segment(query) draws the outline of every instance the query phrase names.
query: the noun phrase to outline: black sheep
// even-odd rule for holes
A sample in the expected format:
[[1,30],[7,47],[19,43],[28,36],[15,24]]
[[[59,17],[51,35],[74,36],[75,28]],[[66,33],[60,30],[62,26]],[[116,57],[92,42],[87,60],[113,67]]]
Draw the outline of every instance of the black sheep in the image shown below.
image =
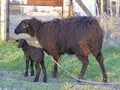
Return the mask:
[[37,82],[39,79],[39,77],[41,69],[39,65],[40,63],[43,71],[44,79],[43,77],[43,82],[46,82],[47,80],[46,73],[46,69],[44,63],[44,54],[42,49],[41,48],[37,48],[33,46],[29,46],[26,40],[24,39],[19,39],[15,41],[18,42],[18,48],[22,48],[22,49],[24,52],[24,54],[26,58],[26,70],[24,76],[27,77],[28,75],[28,71],[29,61],[31,61],[31,76],[33,76],[34,75],[33,64],[35,64],[36,70],[36,75],[34,81],[35,82]]
[[[27,33],[32,37],[36,37],[39,43],[42,47],[44,51],[48,53],[50,55],[52,55],[55,61],[58,62],[59,57],[63,54],[67,53],[68,54],[75,54],[82,63],[83,64],[78,79],[83,79],[83,77],[86,71],[87,67],[89,63],[88,56],[91,52],[93,55],[97,60],[101,68],[103,76],[103,82],[107,82],[107,76],[103,62],[104,61],[103,56],[101,51],[103,40],[103,31],[97,20],[93,17],[81,16],[76,16],[78,17],[73,17],[65,19],[55,19],[50,21],[42,22],[42,21],[35,18],[27,19],[21,21],[14,31],[16,34]],[[53,76],[56,77],[58,73],[58,67],[56,63],[54,63],[54,65]]]

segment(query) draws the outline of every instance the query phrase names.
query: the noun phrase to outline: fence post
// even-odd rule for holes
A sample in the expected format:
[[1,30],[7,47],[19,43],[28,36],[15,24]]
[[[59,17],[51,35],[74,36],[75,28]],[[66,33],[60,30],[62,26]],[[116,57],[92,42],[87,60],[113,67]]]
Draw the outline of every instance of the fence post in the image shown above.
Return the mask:
[[69,17],[69,10],[70,0],[63,0],[63,16],[64,18]]
[[70,0],[69,11],[69,16],[73,16],[73,0]]
[[3,40],[7,41],[9,37],[9,0],[1,0],[1,40]]

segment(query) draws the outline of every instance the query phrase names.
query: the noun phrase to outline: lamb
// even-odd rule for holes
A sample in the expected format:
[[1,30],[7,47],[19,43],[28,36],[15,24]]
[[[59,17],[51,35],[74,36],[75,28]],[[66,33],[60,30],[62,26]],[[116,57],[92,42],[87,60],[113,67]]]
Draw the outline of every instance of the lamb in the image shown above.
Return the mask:
[[37,82],[38,82],[41,69],[39,65],[40,63],[43,71],[44,78],[43,76],[43,82],[46,82],[47,80],[46,73],[46,69],[44,63],[44,54],[42,49],[41,48],[37,48],[33,46],[29,46],[26,40],[24,39],[19,39],[15,41],[18,42],[18,48],[22,48],[22,49],[24,52],[24,54],[26,58],[26,70],[24,76],[27,77],[28,75],[28,71],[29,61],[31,61],[31,75],[32,77],[34,75],[34,71],[33,67],[35,63],[36,71],[36,75],[34,80],[32,81]]
[[[91,54],[95,57],[99,64],[100,65],[103,77],[103,82],[107,82],[107,76],[106,71],[104,65],[104,59],[101,51],[102,47],[103,39],[103,32],[102,28],[96,18],[89,16],[90,17],[84,16],[75,16],[77,17],[72,17],[64,19],[56,19],[49,21],[44,22],[35,18],[27,19],[22,20],[19,24],[14,30],[15,34],[19,34],[26,33],[32,37],[35,37],[38,41],[41,46],[46,53],[52,56],[57,63],[60,57],[60,56],[66,53],[71,55],[73,54],[77,56],[78,58],[82,63],[82,67],[80,73],[78,77],[78,81],[79,81],[84,78],[83,77],[87,69],[87,67],[89,64],[89,62],[88,55]],[[54,61],[53,75],[55,78],[58,74],[58,66]]]

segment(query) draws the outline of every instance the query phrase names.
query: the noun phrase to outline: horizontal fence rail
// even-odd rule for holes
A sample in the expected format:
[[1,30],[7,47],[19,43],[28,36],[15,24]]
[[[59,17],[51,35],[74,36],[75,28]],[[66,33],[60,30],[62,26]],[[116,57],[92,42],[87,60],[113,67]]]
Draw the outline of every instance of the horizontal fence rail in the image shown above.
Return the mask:
[[27,3],[21,2],[12,2],[9,4],[14,5],[28,5],[26,6],[30,5],[41,6],[63,6],[63,0],[28,0]]

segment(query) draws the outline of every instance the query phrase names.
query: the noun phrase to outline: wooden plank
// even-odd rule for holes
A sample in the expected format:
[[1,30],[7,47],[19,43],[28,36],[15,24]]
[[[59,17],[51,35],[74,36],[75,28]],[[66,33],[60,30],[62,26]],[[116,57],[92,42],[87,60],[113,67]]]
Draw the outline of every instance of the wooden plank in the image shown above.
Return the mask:
[[63,0],[28,0],[27,3],[28,5],[32,5],[43,6],[62,6],[63,4]]
[[82,1],[83,0],[76,0],[76,1],[84,11],[87,15],[92,16],[93,16],[93,15],[84,4]]
[[9,11],[8,13],[9,9],[9,0],[1,0],[1,40],[8,40],[9,36]]

